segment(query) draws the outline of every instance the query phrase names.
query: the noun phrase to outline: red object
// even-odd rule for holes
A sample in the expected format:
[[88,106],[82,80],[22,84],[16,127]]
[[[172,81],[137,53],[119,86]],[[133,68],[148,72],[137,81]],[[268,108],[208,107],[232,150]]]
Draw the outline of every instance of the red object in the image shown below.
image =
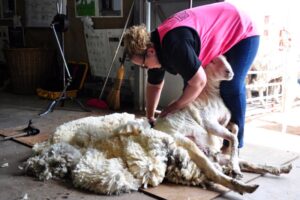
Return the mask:
[[109,108],[106,102],[102,100],[98,99],[91,99],[87,101],[87,105],[93,107],[100,109],[109,109]]

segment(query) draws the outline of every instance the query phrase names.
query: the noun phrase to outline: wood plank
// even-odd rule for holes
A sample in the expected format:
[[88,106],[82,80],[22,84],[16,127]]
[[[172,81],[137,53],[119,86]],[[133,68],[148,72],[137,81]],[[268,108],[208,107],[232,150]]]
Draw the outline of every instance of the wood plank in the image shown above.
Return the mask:
[[[35,144],[38,143],[45,141],[49,138],[51,134],[53,134],[57,126],[58,126],[66,122],[68,122],[77,119],[90,116],[97,116],[102,115],[102,113],[82,112],[72,111],[58,110],[56,111],[38,119],[34,120],[32,126],[39,129],[40,133],[34,136],[30,136],[14,138],[13,140],[14,140],[31,147]],[[0,130],[0,135],[5,136],[11,136],[22,132],[23,129],[27,127],[27,124],[23,125],[25,126],[21,126],[10,128],[8,128]]]
[[144,193],[149,195],[160,199],[177,200],[207,200],[212,199],[218,196],[219,196],[220,193],[213,191],[202,189],[198,187],[187,186],[183,186],[170,183],[164,183],[160,185],[159,186],[146,189],[140,189],[140,191],[144,192]]
[[[143,192],[149,195],[160,199],[181,200],[187,199],[192,200],[210,200],[220,196],[222,193],[230,191],[225,188],[220,186],[220,191],[213,191],[202,189],[198,187],[193,187],[178,185],[170,183],[163,183],[155,188],[139,189]],[[253,145],[244,145],[247,146],[243,148],[241,154],[241,158],[255,163],[277,165],[281,165],[290,162],[294,160],[298,157],[298,154],[293,152],[283,151],[271,148],[261,146]],[[243,173],[244,175],[242,181],[246,182],[250,182],[255,179],[262,175],[250,173]]]

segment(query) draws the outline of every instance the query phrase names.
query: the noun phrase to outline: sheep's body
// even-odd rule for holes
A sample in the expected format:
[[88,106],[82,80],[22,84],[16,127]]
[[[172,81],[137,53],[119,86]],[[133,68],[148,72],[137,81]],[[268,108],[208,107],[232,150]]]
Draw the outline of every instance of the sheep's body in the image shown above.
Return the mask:
[[[209,151],[217,152],[218,148],[211,148],[221,144],[212,136],[213,127],[208,126],[205,117],[217,115],[221,124],[227,124],[230,116],[228,111],[224,111],[225,115],[219,115],[217,111],[213,113],[203,107],[203,113],[196,112],[196,108],[204,106],[208,108],[217,107],[218,112],[223,107],[222,101],[212,104],[208,100],[203,102],[199,101],[192,104],[187,108],[175,114],[169,116],[165,121],[161,119],[157,122],[156,129],[151,128],[145,119],[136,119],[134,115],[125,113],[118,113],[97,117],[87,117],[66,123],[58,127],[52,137],[48,141],[34,146],[35,156],[29,158],[25,164],[25,169],[41,179],[48,179],[52,177],[71,178],[73,183],[77,187],[103,194],[115,194],[136,190],[140,187],[155,186],[159,185],[165,178],[176,183],[204,186],[208,183],[218,183],[239,193],[252,192],[259,186],[255,185],[248,185],[224,174],[214,154],[211,154],[213,159],[207,157],[203,152]],[[270,172],[276,174],[284,172],[281,168],[270,168],[266,169],[245,163],[249,170],[260,169],[260,173]],[[184,124],[178,124],[170,118],[180,118],[182,114],[186,117]],[[196,144],[186,136],[195,138],[199,136],[204,142],[196,140]],[[231,164],[236,165],[235,155],[232,154]],[[236,166],[231,166],[235,171],[240,169]],[[163,131],[155,130],[160,127]],[[186,128],[179,129],[181,125]],[[208,71],[208,77],[212,76]],[[283,169],[289,172],[289,168]]]
[[[231,114],[220,96],[219,87],[221,81],[231,80],[234,75],[230,65],[224,57],[220,56],[207,66],[205,70],[207,77],[207,83],[200,95],[196,100],[181,110],[169,115],[164,118],[158,118],[155,124],[155,129],[171,134],[181,134],[191,139],[205,154],[215,165],[204,163],[203,171],[209,170],[206,168],[215,168],[212,170],[222,170],[228,174],[238,178],[242,177],[241,171],[250,171],[256,173],[262,173],[262,171],[277,175],[281,173],[287,173],[291,170],[291,165],[280,168],[252,164],[238,159],[238,144],[237,135],[238,129],[237,125],[230,123]],[[222,154],[221,149],[223,146],[223,139],[230,141],[230,147],[226,148],[229,155]],[[182,176],[175,176],[171,176],[173,182],[186,183],[186,182],[182,180]],[[222,185],[229,187],[226,181]],[[194,170],[188,170],[191,174]],[[216,180],[209,180],[213,182]]]
[[[210,170],[202,171],[204,166],[199,166],[199,162],[211,163],[191,140],[181,135],[175,135],[171,136],[163,132],[150,128],[149,124],[143,119],[135,119],[133,115],[124,113],[120,114],[115,114],[99,117],[89,117],[66,123],[58,127],[52,138],[46,142],[35,145],[33,149],[36,155],[28,159],[24,168],[42,180],[54,177],[66,178],[70,176],[75,186],[98,193],[105,194],[116,194],[132,190],[136,190],[140,187],[155,186],[159,185],[165,178],[179,183],[183,183],[191,185],[203,185],[208,182],[208,178],[205,174]],[[242,193],[245,192],[252,192],[257,186],[247,185],[226,176],[220,171],[213,171],[209,176],[213,176],[226,178],[227,182],[231,182],[230,188]],[[102,127],[94,124],[96,122],[105,124],[104,129],[108,132],[105,132],[105,136],[94,134],[103,131]],[[107,124],[115,125],[116,129],[105,128]],[[181,164],[179,169],[177,165],[179,161]],[[181,177],[180,182],[175,181]],[[174,176],[179,176],[175,180]],[[237,183],[238,187],[234,188]],[[196,160],[195,164],[192,160]]]
[[224,105],[220,97],[215,93],[209,93],[207,87],[202,92],[200,97],[183,109],[175,113],[167,115],[165,118],[158,118],[155,124],[155,129],[171,134],[179,133],[184,135],[190,138],[205,152],[209,147],[210,151],[217,152],[222,144],[222,139],[213,135],[210,131],[208,126],[212,123],[220,123],[220,125],[224,125],[229,123],[230,116],[230,112]]
[[262,106],[266,107],[269,100],[273,100],[276,104],[280,102],[280,96],[282,92],[283,78],[283,72],[284,68],[280,65],[277,64],[282,62],[274,59],[273,58],[277,56],[272,56],[272,60],[271,58],[265,55],[257,58],[251,67],[250,72],[253,72],[247,77],[246,81],[248,86],[247,91],[247,98],[251,99],[250,103],[254,102],[257,99],[255,98],[252,100],[253,95],[251,94],[254,92],[258,92],[259,100]]
[[[53,177],[58,177],[62,178],[68,176],[71,172],[71,177],[75,186],[103,194],[116,194],[133,190],[137,190],[140,186],[147,187],[147,185],[156,186],[162,182],[166,175],[168,159],[173,156],[173,160],[179,159],[181,153],[184,155],[186,164],[196,169],[196,166],[190,159],[185,150],[176,146],[174,138],[167,134],[150,128],[149,124],[143,119],[137,119],[131,114],[123,113],[97,117],[88,117],[66,123],[58,127],[51,139],[46,142],[35,145],[33,149],[36,155],[27,160],[26,165],[26,170],[39,177],[40,180],[48,179]],[[200,169],[194,175],[192,184],[196,185],[202,183]]]
[[155,124],[155,129],[171,134],[174,133],[181,134],[193,140],[202,151],[212,156],[217,153],[219,153],[223,143],[223,139],[228,139],[231,143],[231,157],[230,164],[235,174],[240,175],[241,174],[238,162],[238,141],[236,136],[238,128],[234,125],[232,125],[236,133],[232,133],[226,128],[229,124],[231,116],[230,112],[223,102],[219,92],[219,85],[221,81],[226,81],[231,80],[234,75],[230,65],[224,57],[221,56],[214,59],[214,62],[210,63],[205,69],[207,77],[207,83],[200,95],[196,100],[178,112],[171,114],[164,118],[158,118]]

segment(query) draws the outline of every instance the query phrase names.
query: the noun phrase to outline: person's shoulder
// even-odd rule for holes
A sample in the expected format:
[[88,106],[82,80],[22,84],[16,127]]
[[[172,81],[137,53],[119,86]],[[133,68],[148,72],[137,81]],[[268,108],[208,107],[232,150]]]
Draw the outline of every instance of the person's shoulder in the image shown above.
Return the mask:
[[172,44],[184,42],[188,39],[192,39],[198,36],[197,32],[193,29],[189,27],[183,26],[179,27],[178,27],[171,30],[166,34],[163,40],[168,43],[172,43]]
[[167,34],[172,35],[188,36],[192,33],[193,33],[193,29],[189,27],[185,26],[179,26],[181,27],[177,27],[169,31]]
[[150,38],[151,42],[155,43],[159,43],[160,42],[159,38],[159,34],[157,29],[155,29],[151,31],[150,34]]

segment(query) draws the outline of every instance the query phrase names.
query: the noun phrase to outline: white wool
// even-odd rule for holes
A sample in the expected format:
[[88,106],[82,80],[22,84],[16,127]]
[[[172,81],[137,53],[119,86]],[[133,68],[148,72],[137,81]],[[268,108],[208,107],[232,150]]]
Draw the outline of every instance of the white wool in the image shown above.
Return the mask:
[[[35,156],[27,160],[25,170],[32,173],[41,180],[46,180],[53,177],[64,178],[71,178],[71,180],[76,187],[85,189],[96,193],[105,194],[118,194],[124,192],[136,191],[140,187],[157,186],[166,178],[172,182],[190,185],[194,185],[205,186],[206,178],[190,158],[186,150],[176,146],[174,138],[185,140],[184,136],[174,133],[172,136],[161,131],[152,129],[145,119],[135,119],[134,115],[123,113],[121,114],[115,114],[99,117],[88,117],[66,123],[60,126],[55,133],[55,137],[46,142],[35,145],[34,148]],[[64,138],[63,131],[69,135]],[[72,177],[67,177],[70,173]]]
[[40,145],[39,147],[43,146],[44,149],[36,151],[36,155],[28,159],[25,164],[24,169],[28,172],[37,176],[39,180],[47,180],[53,178],[51,177],[56,177],[60,178],[65,177],[68,173],[77,163],[81,157],[81,152],[69,144],[63,143],[58,143],[50,146],[44,145]]
[[187,151],[181,147],[174,149],[169,159],[168,168],[166,174],[166,179],[170,181],[178,184],[191,185],[200,185],[203,187],[205,186],[201,184],[205,181],[206,178],[199,168],[197,167],[195,163],[191,161],[190,157]]
[[197,99],[182,109],[174,113],[172,113],[163,118],[158,118],[155,124],[155,129],[171,134],[178,133],[186,136],[190,138],[203,150],[208,149],[212,152],[218,152],[222,145],[223,138],[217,137],[211,134],[208,130],[209,129],[208,125],[212,122],[219,123],[225,126],[227,125],[231,117],[230,112],[224,104],[219,92],[219,87],[220,81],[229,80],[233,77],[233,73],[231,67],[224,57],[220,56],[218,59],[221,65],[211,64],[205,68],[207,78],[207,82],[205,87]]
[[49,141],[44,141],[46,142],[37,143],[33,146],[32,150],[34,154],[42,154],[42,152],[49,148],[51,144],[50,143]]
[[[154,128],[161,131],[172,134],[173,135],[178,133],[186,136],[192,139],[199,147],[199,148],[203,150],[208,149],[212,152],[218,152],[222,144],[223,139],[219,137],[213,135],[207,131],[206,126],[206,120],[212,120],[216,117],[223,115],[223,112],[215,113],[217,111],[221,111],[221,108],[213,109],[207,105],[203,106],[197,106],[201,103],[201,99],[197,99],[197,100],[189,105],[185,108],[175,113],[167,115],[167,117],[157,119],[156,123]],[[211,109],[216,110],[209,113],[207,112]]]
[[140,185],[137,179],[134,178],[128,171],[125,166],[124,162],[119,158],[115,158],[107,159],[104,154],[94,149],[89,149],[86,153],[81,159],[74,170],[72,171],[73,183],[76,187],[83,188],[92,191],[96,193],[107,194],[118,194],[122,192],[128,192],[131,190],[137,190]]
[[[106,194],[118,194],[122,192],[128,192],[131,190],[136,190],[140,187],[156,186],[162,182],[165,177],[169,152],[174,146],[174,139],[168,134],[150,128],[149,123],[144,119],[135,119],[134,115],[123,113],[121,114],[115,114],[99,117],[88,117],[66,123],[58,127],[52,139],[46,142],[35,145],[33,149],[36,155],[27,161],[25,170],[37,176],[40,180],[49,179],[53,177],[64,177],[68,174],[72,174],[72,180],[75,186],[89,190],[97,193]],[[70,148],[75,152],[76,159],[70,157]],[[53,159],[60,168],[52,167]],[[68,134],[65,137],[63,133]]]
[[121,137],[121,140],[124,146],[123,147],[125,161],[131,173],[136,177],[142,180],[142,184],[145,188],[149,185],[156,186],[162,182],[164,178],[167,165],[167,153],[168,148],[166,148],[166,141],[161,137],[157,137],[158,134],[164,134],[157,131],[155,133],[150,129],[144,129],[142,134],[136,135],[132,135],[128,137]]
[[133,121],[135,117],[134,115],[126,113],[115,113],[113,114],[104,116],[96,117],[87,117],[72,121],[64,124],[56,128],[56,130],[52,137],[52,143],[56,143],[64,141],[65,142],[78,145],[82,147],[88,147],[90,143],[93,143],[99,139],[107,137],[112,135],[114,129],[119,126],[128,123],[128,121]]

